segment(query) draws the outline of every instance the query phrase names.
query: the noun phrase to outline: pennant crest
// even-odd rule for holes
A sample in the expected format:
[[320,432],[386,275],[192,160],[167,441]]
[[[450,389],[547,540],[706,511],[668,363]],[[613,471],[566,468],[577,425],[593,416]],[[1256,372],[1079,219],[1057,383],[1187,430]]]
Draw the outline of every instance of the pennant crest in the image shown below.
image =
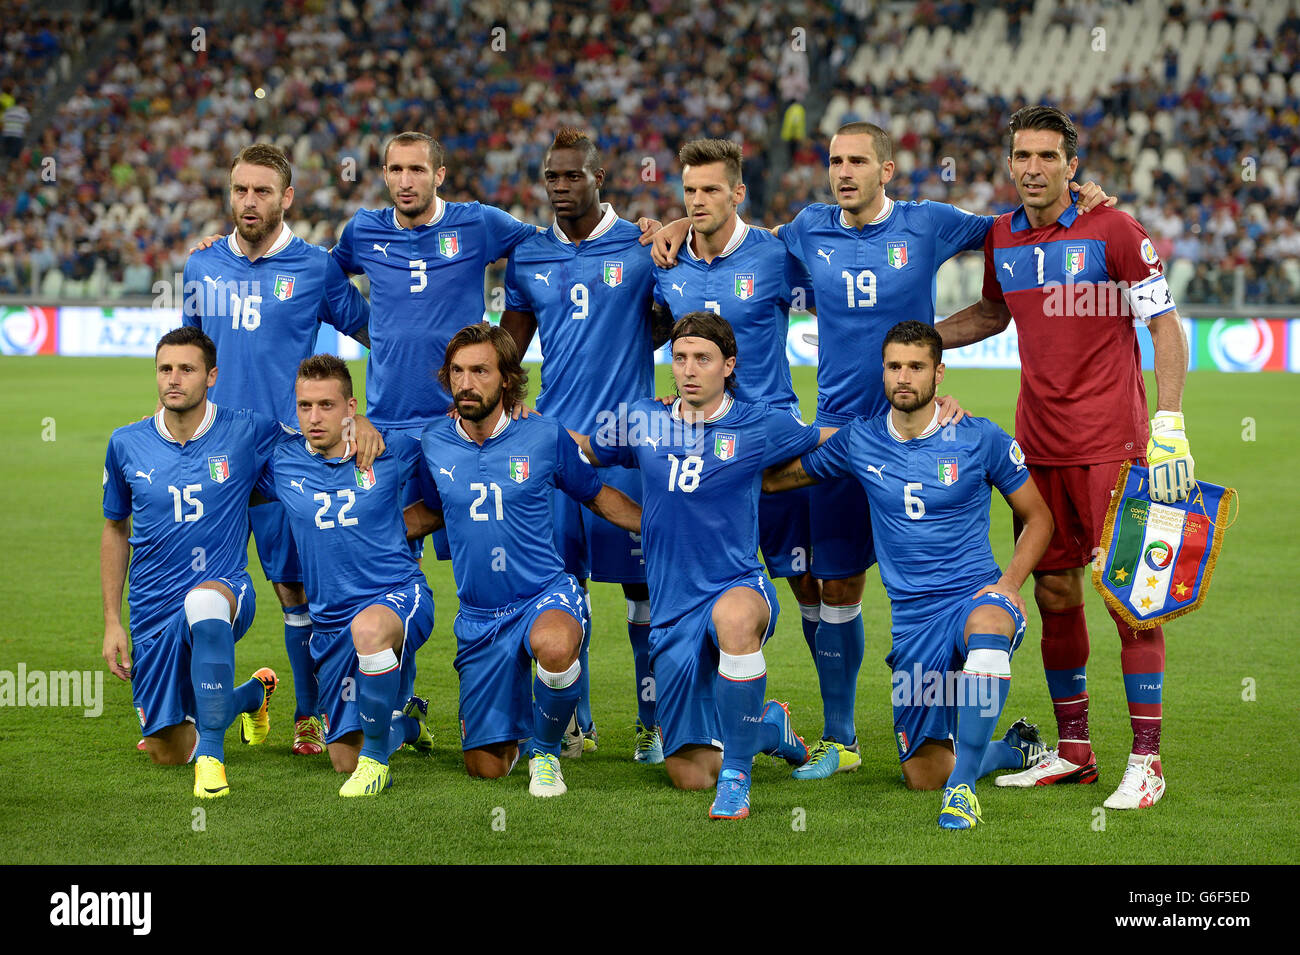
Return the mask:
[[373,466],[364,469],[354,466],[355,477],[357,486],[364,491],[374,487],[377,482],[376,477],[374,473]]
[[449,259],[455,258],[459,254],[460,250],[458,235],[458,231],[438,232],[438,246],[439,254],[443,257]]
[[274,282],[273,294],[275,298],[281,301],[286,301],[292,297],[295,281],[294,276],[277,275]]
[[509,476],[512,481],[518,484],[525,482],[529,476],[529,457],[525,455],[523,456],[511,456],[509,459]]
[[907,243],[904,241],[887,243],[887,260],[889,265],[895,269],[901,269],[906,266],[908,259]]
[[737,298],[743,301],[749,299],[754,295],[755,285],[755,277],[754,273],[735,274],[735,280],[734,293]]
[[230,468],[227,456],[226,455],[210,457],[207,460],[210,476],[213,481],[218,484],[224,483],[230,476]]
[[938,458],[938,479],[943,485],[948,486],[955,484],[958,478],[958,459],[954,456]]
[[602,266],[603,283],[610,287],[618,287],[623,282],[624,267],[622,261],[603,261]]
[[1086,248],[1083,246],[1067,246],[1065,250],[1064,271],[1070,275],[1077,275],[1085,269],[1085,258]]
[[1105,520],[1098,558],[1093,567],[1093,584],[1111,608],[1135,629],[1150,629],[1200,607],[1206,596],[1228,523],[1228,514],[1236,490],[1199,481],[1189,500],[1167,505],[1150,500],[1147,468],[1126,463],[1122,466]]
[[714,453],[717,458],[723,461],[729,460],[735,456],[737,444],[736,434],[732,433],[717,432],[715,435]]

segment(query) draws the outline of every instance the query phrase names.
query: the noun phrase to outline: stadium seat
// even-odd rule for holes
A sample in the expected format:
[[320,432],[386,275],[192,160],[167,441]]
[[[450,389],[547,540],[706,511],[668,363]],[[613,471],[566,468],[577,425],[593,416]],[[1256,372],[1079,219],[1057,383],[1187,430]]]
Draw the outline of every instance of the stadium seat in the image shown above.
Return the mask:
[[1189,259],[1182,258],[1170,260],[1167,279],[1171,295],[1175,303],[1181,302],[1188,285],[1195,272],[1195,266]]
[[1181,181],[1185,177],[1187,169],[1186,159],[1182,150],[1177,148],[1169,148],[1164,151],[1161,162],[1161,167],[1176,179]]
[[57,267],[46,270],[41,278],[40,287],[40,294],[43,298],[52,299],[60,297],[63,293],[63,287],[66,281],[63,274]]

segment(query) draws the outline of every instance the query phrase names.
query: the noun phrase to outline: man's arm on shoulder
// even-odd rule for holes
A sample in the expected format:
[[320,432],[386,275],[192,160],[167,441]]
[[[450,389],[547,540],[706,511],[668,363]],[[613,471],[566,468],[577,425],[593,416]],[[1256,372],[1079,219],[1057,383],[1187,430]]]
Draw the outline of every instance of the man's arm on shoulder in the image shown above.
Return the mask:
[[574,441],[578,446],[584,458],[594,467],[600,468],[606,466],[605,462],[601,461],[594,451],[591,440],[591,436],[579,433],[570,429],[566,429]]
[[502,314],[500,325],[511,337],[514,341],[520,356],[524,355],[537,329],[536,317],[534,313],[507,308]]
[[104,635],[102,655],[114,675],[127,682],[131,677],[131,644],[121,620],[121,609],[130,551],[129,538],[130,517],[118,520],[106,519],[101,538],[100,560],[102,597],[104,621]]
[[994,336],[1007,328],[1011,318],[1011,313],[1004,302],[994,302],[982,297],[979,302],[966,307],[935,324],[935,329],[941,334],[944,349],[961,347]]
[[407,540],[420,539],[445,526],[443,512],[433,510],[422,500],[417,500],[405,508],[403,512]]
[[816,479],[810,476],[804,468],[802,457],[784,463],[773,466],[764,470],[761,488],[763,493],[775,493],[785,491],[818,483]]
[[625,530],[635,533],[641,533],[641,507],[621,491],[608,485],[603,485],[596,497],[589,501],[585,502],[586,506],[599,516]]

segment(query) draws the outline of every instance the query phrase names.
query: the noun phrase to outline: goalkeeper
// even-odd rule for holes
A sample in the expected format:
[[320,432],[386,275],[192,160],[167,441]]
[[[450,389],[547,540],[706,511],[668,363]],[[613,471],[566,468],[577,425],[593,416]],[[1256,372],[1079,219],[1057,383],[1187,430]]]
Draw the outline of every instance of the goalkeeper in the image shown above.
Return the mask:
[[[1008,169],[1024,205],[997,218],[986,239],[983,299],[938,324],[946,350],[986,338],[1016,321],[1022,371],[1015,430],[1032,475],[1053,514],[1056,532],[1035,571],[1035,599],[1042,618],[1042,657],[1059,732],[1059,748],[1024,772],[997,779],[999,787],[1097,782],[1099,772],[1088,734],[1086,664],[1090,648],[1083,603],[1085,571],[1099,543],[1112,488],[1125,459],[1149,469],[1152,499],[1168,503],[1186,499],[1195,481],[1181,408],[1188,358],[1187,342],[1154,245],[1142,227],[1127,213],[1104,207],[1079,215],[1067,185],[1077,169],[1077,132],[1067,116],[1053,107],[1033,106],[1018,111],[1010,121]],[[1134,741],[1120,785],[1103,805],[1117,809],[1147,808],[1159,800],[1166,789],[1159,754],[1165,650],[1162,628],[1135,631],[1112,613],[1121,638],[1121,661]],[[1136,324],[1148,325],[1154,347],[1157,410],[1149,428]]]

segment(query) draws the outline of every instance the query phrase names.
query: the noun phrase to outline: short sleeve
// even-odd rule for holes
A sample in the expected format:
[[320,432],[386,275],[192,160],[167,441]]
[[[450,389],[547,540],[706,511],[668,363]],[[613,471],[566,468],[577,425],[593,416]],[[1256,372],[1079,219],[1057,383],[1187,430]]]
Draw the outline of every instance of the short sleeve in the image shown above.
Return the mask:
[[254,489],[269,501],[275,501],[279,499],[274,483],[274,456],[265,463],[258,477]]
[[427,438],[422,436],[420,443],[420,458],[417,470],[417,477],[420,495],[426,505],[432,510],[440,512],[443,510],[443,503],[438,492],[432,469],[434,465],[431,454],[431,445]]
[[481,209],[487,237],[487,260],[495,261],[508,255],[521,243],[539,232],[535,226],[520,221],[508,213],[493,206],[483,205]]
[[655,304],[666,307],[668,307],[666,297],[663,293],[662,286],[662,281],[665,274],[657,265],[653,270],[654,280],[652,291]]
[[354,251],[355,247],[355,236],[356,215],[354,215],[345,226],[336,244],[330,253],[345,275],[354,275],[364,271],[356,264]]
[[515,256],[512,254],[507,264],[505,278],[505,310],[533,313],[535,308],[527,298],[525,288],[518,282]]
[[597,428],[590,438],[592,449],[597,455],[601,464],[607,466],[640,467],[634,449],[626,439],[627,435],[626,423],[618,415],[605,411],[597,416]]
[[584,503],[593,500],[601,490],[602,484],[594,466],[582,459],[578,446],[565,429],[557,426],[555,479],[558,487],[575,500]]
[[802,262],[788,251],[785,257],[785,282],[786,302],[795,309],[810,310],[815,307],[815,297],[813,283],[810,272]]
[[990,229],[986,237],[984,247],[984,278],[981,295],[985,300],[996,303],[1003,303],[1005,299],[997,274],[994,241],[995,229]]
[[119,458],[119,444],[114,438],[110,438],[106,453],[103,476],[103,513],[105,518],[112,520],[122,520],[131,515],[131,495],[129,486],[124,478]]
[[793,413],[784,409],[769,409],[765,420],[766,428],[766,445],[762,466],[766,467],[790,460],[816,448],[820,437],[820,428],[816,425],[806,425]]
[[788,252],[802,263],[806,263],[803,247],[804,234],[809,222],[810,209],[806,208],[799,212],[791,222],[780,226],[776,236],[785,243]]
[[1016,440],[992,422],[983,421],[984,435],[981,443],[985,456],[985,467],[990,481],[1004,496],[1013,493],[1021,487],[1029,477],[1024,454]]
[[368,325],[370,316],[370,306],[358,288],[350,281],[337,260],[327,255],[324,262],[325,273],[321,318],[340,332],[349,336]]
[[852,472],[850,465],[850,448],[852,424],[840,429],[818,448],[802,456],[802,464],[806,473],[815,480],[822,481],[837,477],[851,476]]
[[925,205],[930,215],[931,225],[937,244],[936,262],[941,263],[959,252],[976,250],[982,248],[994,222],[994,217],[977,215],[947,203],[930,202]]
[[181,310],[182,326],[201,327],[202,312],[201,305],[207,292],[206,287],[195,260],[195,254],[191,254],[187,260],[183,271],[182,288],[183,294]]

